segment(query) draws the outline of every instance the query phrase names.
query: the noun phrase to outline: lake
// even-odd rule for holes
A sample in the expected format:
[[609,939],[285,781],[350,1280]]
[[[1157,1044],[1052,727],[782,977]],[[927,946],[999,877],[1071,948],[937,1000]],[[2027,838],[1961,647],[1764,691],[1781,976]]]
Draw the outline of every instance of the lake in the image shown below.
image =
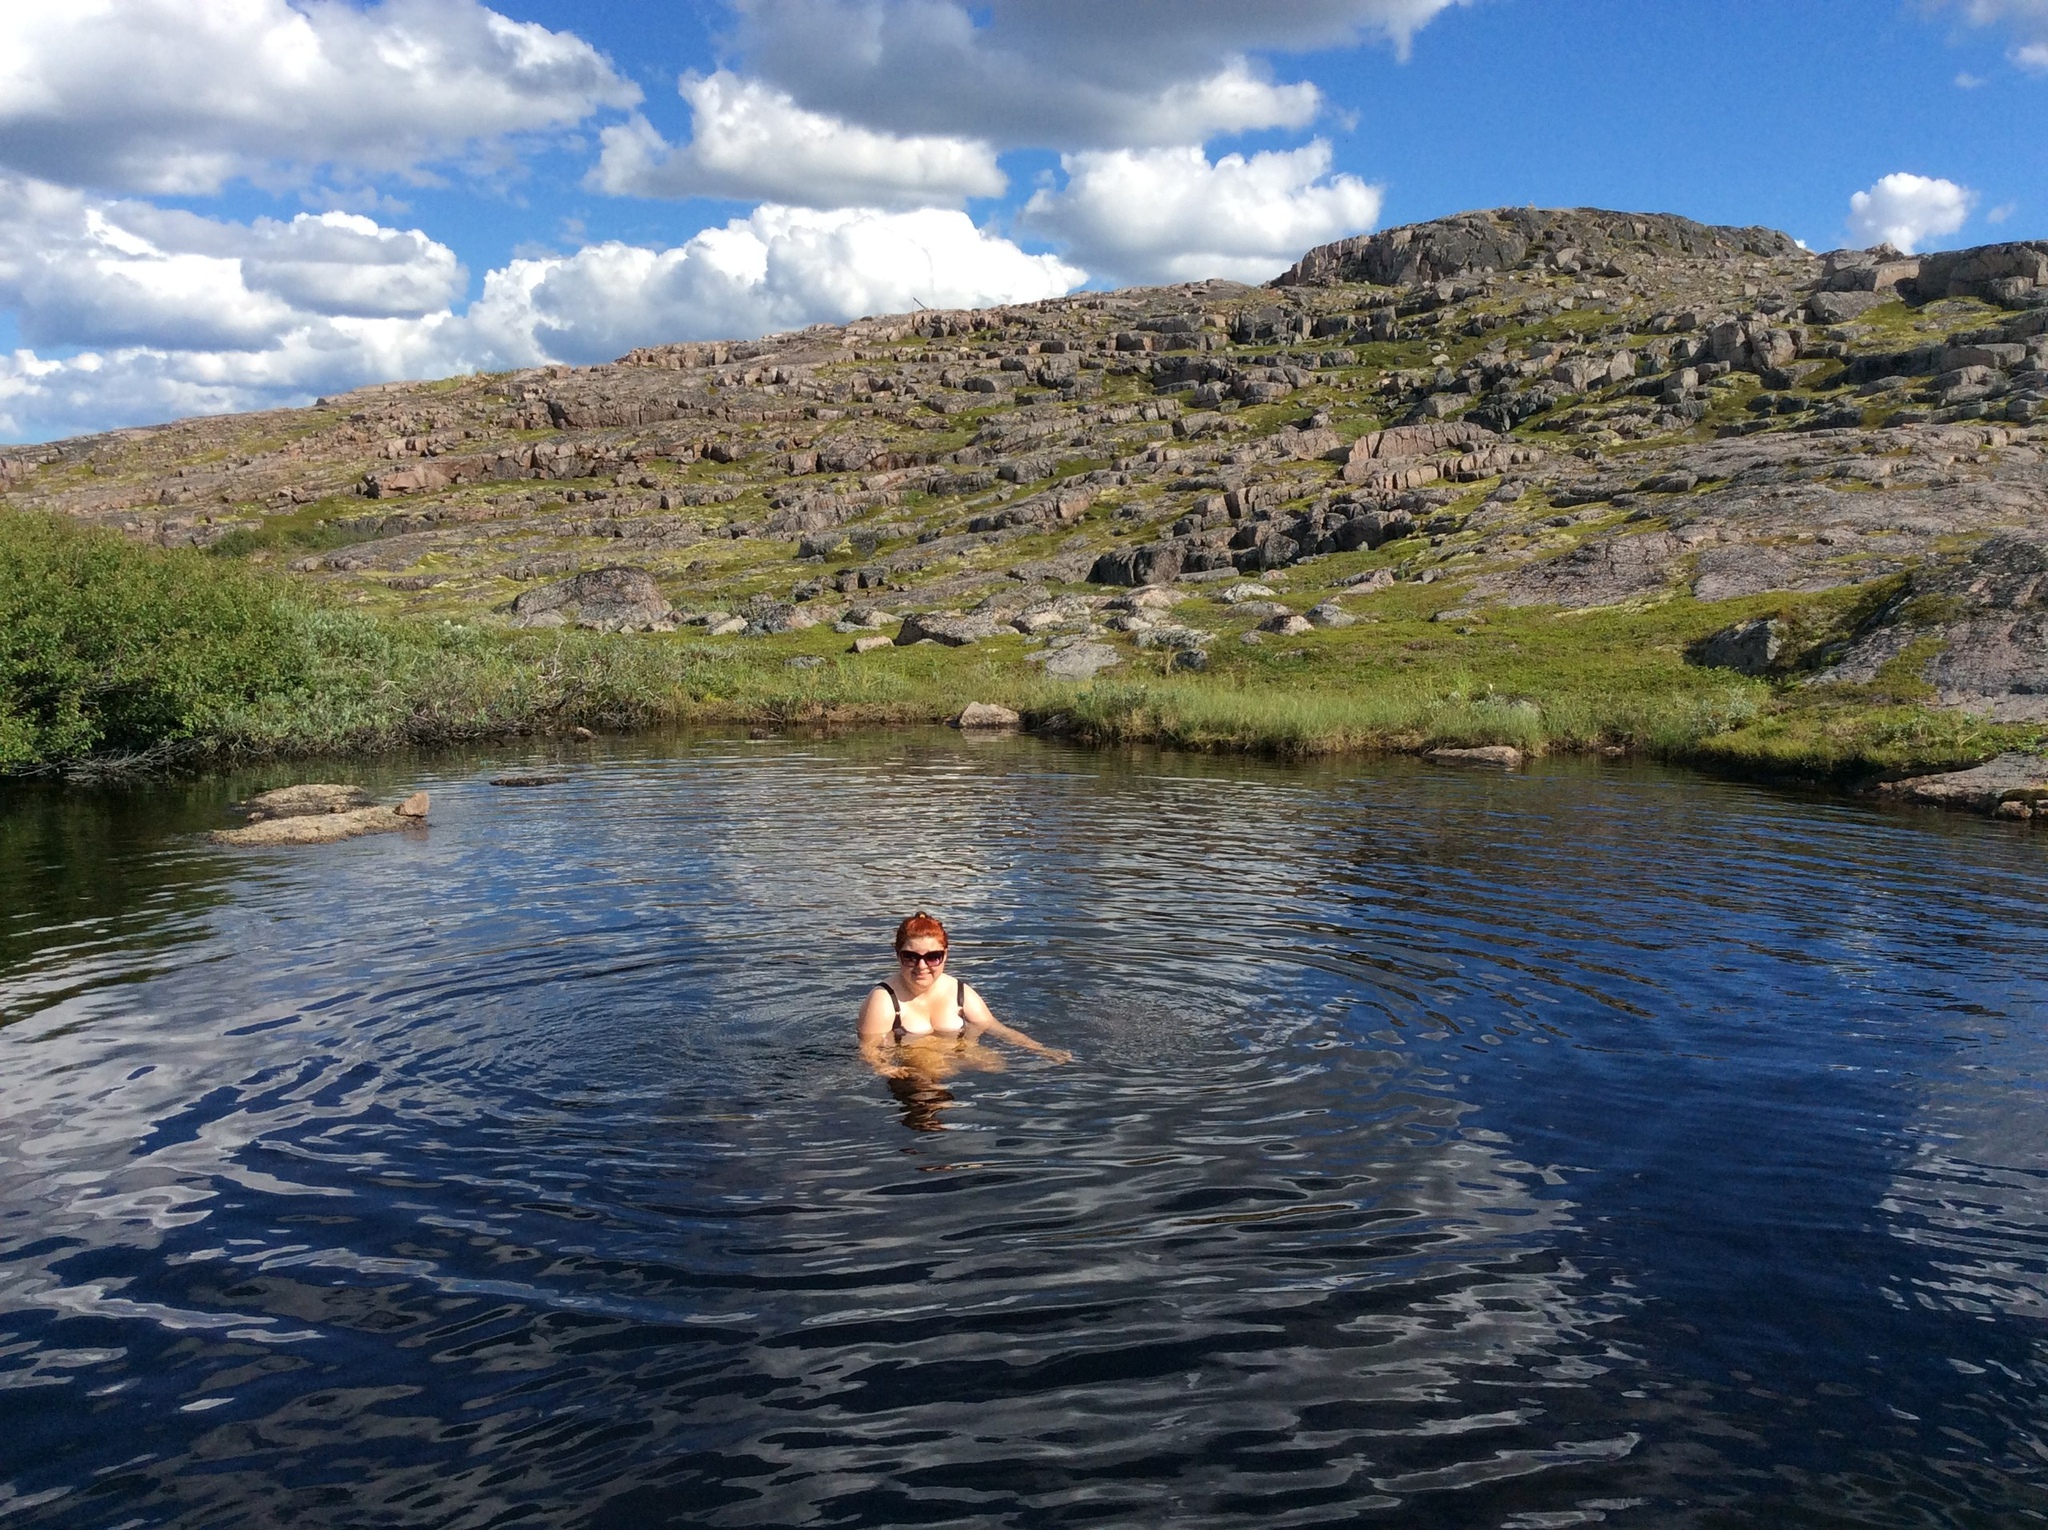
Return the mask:
[[[15,1526],[1741,1526],[1988,1526],[2048,1520],[2048,836],[1991,822],[1737,785],[1645,766],[1545,760],[1521,776],[1371,760],[1289,767],[930,732],[819,739],[685,736],[533,747],[87,792],[14,785],[0,797],[0,1524]],[[937,1090],[878,1079],[853,1051],[851,1017],[889,962],[894,922],[921,906],[948,920],[954,963],[1003,1017],[1077,1056],[1064,1068],[1021,1054]],[[229,851],[204,840],[239,795],[294,778],[432,791],[431,829],[300,850]],[[537,790],[487,784],[514,767],[567,775]]]

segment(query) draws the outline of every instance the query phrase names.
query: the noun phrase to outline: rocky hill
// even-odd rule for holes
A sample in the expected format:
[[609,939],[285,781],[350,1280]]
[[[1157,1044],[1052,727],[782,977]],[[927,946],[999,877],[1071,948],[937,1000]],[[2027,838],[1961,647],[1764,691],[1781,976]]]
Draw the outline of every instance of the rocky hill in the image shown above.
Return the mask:
[[585,626],[747,642],[827,626],[845,649],[922,641],[976,645],[1078,680],[1109,666],[1214,669],[1249,647],[1360,623],[1399,591],[1433,584],[1429,601],[1400,608],[1449,640],[1523,607],[1571,613],[1678,603],[1691,610],[1689,660],[1804,683],[1900,683],[1928,703],[2013,722],[2048,718],[2048,242],[1909,257],[1889,249],[1810,254],[1777,232],[1599,210],[1499,209],[1320,247],[1265,290],[1218,282],[1098,294],[978,312],[918,312],[748,341],[654,346],[604,365],[371,387],[306,408],[119,431],[0,455],[3,502],[274,564],[375,609],[522,627]]

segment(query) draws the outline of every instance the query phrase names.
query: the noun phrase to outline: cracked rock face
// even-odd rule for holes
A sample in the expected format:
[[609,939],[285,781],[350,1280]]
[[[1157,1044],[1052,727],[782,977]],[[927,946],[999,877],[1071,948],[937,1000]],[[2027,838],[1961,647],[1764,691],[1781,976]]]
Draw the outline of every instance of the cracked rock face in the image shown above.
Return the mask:
[[1999,721],[2048,721],[2048,530],[1995,535],[1959,564],[1937,564],[1914,575],[1904,590],[1878,613],[1824,678],[1869,684],[1889,665],[1904,662],[1916,678],[1932,687],[1937,704],[1962,708]]
[[1509,606],[1554,605],[1574,610],[1614,604],[1663,591],[1685,544],[1671,533],[1652,531],[1584,543],[1564,555],[1532,564],[1511,573],[1480,581],[1475,591]]

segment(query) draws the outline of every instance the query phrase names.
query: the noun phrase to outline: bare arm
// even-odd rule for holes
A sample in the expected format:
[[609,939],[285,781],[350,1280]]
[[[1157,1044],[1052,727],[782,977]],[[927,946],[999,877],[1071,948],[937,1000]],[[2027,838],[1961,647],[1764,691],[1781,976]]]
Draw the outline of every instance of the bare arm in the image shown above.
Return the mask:
[[878,988],[870,991],[860,1012],[857,1024],[857,1038],[862,1057],[879,1074],[885,1077],[898,1077],[905,1071],[891,1058],[888,1045],[893,1024],[894,1010],[886,995]]
[[1044,1046],[1021,1031],[1007,1025],[997,1019],[977,992],[963,984],[960,1009],[964,1020],[979,1031],[985,1031],[1011,1043],[1060,1063],[1072,1062],[1072,1054],[1064,1050]]

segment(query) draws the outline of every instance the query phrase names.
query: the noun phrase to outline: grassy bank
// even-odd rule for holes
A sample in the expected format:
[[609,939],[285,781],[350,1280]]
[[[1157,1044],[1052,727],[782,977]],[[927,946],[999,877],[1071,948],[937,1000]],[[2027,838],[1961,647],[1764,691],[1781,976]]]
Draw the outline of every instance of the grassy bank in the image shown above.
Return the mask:
[[[1830,689],[1750,679],[1685,663],[1685,645],[1735,618],[1773,612],[1823,635],[1848,609],[1820,597],[1701,606],[1685,599],[1569,616],[1533,609],[1447,623],[1433,619],[1448,599],[1426,586],[1389,591],[1356,627],[1247,644],[1219,629],[1206,674],[1168,674],[1159,655],[1134,652],[1088,687],[1047,683],[1027,661],[1025,639],[1006,637],[956,650],[927,644],[855,657],[829,628],[756,639],[515,632],[469,620],[406,620],[320,602],[301,585],[216,556],[155,550],[36,516],[0,516],[0,771],[15,773],[234,760],[470,740],[589,727],[606,730],[703,721],[846,724],[938,721],[972,700],[1006,702],[1036,724],[1099,742],[1295,755],[1508,742],[1533,751],[1616,750],[1761,774],[1834,778],[1952,767],[2041,740],[2041,728],[2002,727],[1918,704],[1907,688]],[[1220,607],[1194,620],[1228,626]]]

